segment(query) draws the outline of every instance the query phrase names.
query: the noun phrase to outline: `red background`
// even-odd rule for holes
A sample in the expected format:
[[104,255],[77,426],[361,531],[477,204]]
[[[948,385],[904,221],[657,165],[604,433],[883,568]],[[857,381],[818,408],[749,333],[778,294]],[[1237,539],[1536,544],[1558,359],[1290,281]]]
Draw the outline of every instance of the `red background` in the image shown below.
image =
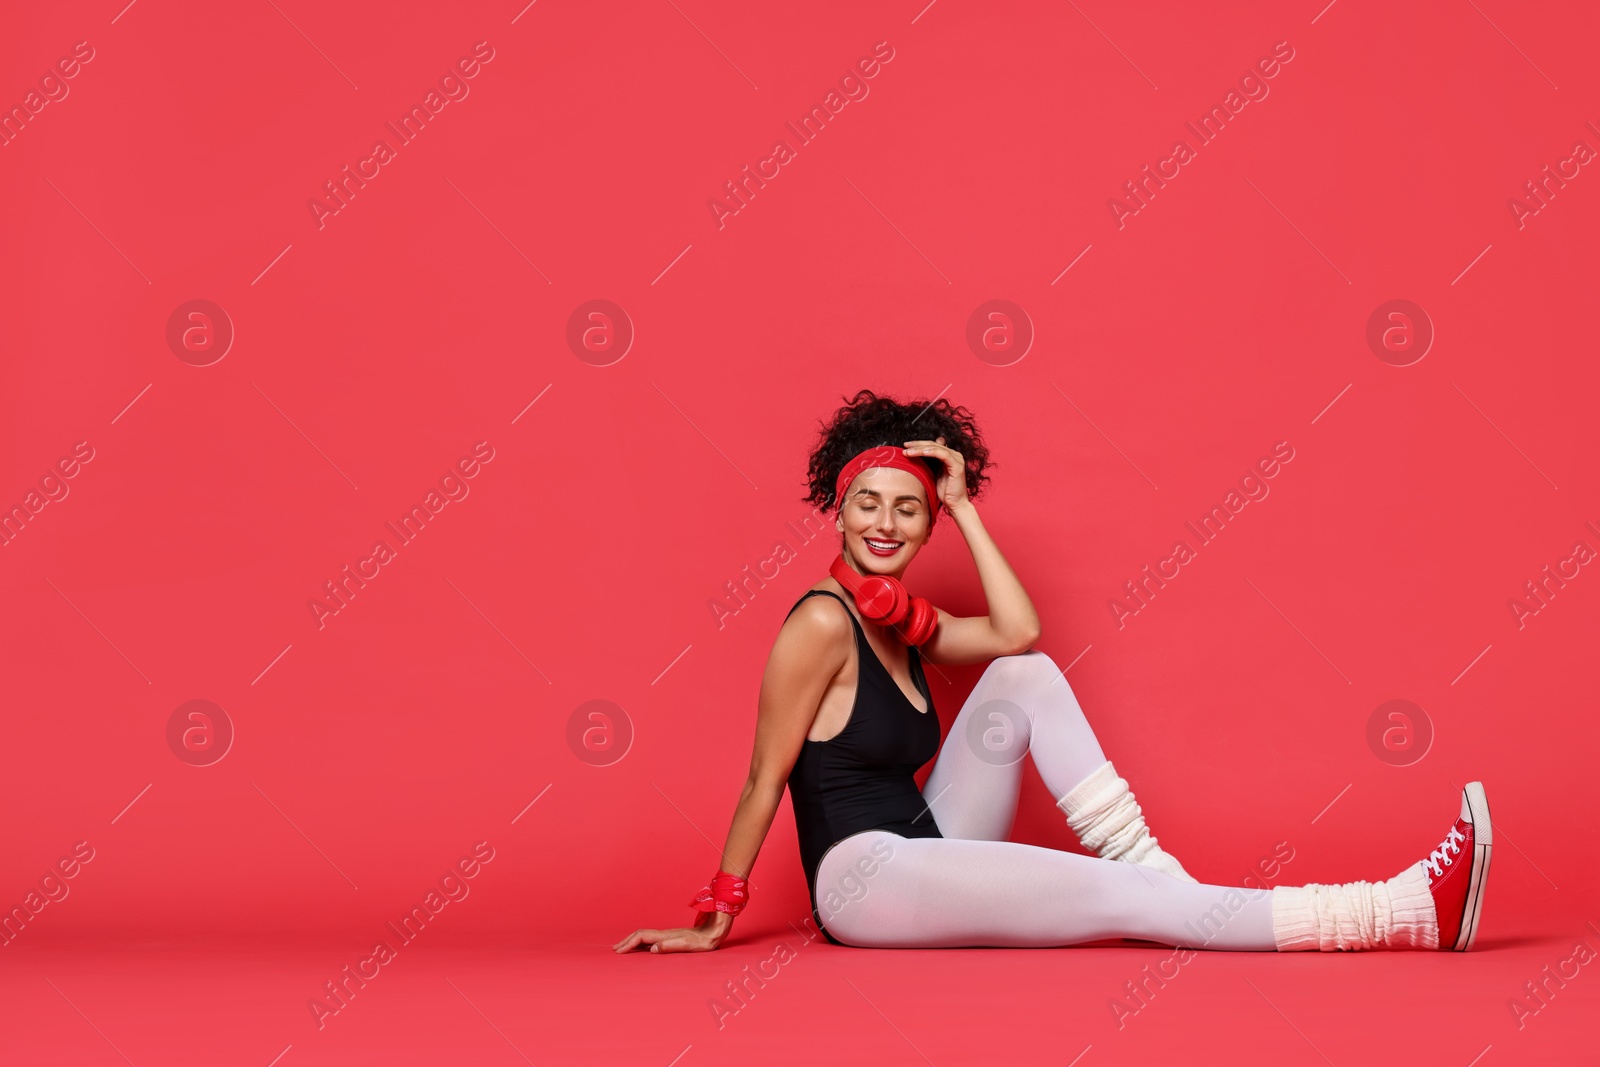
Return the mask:
[[[1594,248],[1600,184],[1587,165],[1522,225],[1507,202],[1582,142],[1599,149],[1594,13],[1577,4],[1277,5],[747,5],[714,2],[210,5],[117,1],[14,9],[0,38],[0,98],[11,108],[80,40],[95,54],[0,152],[5,210],[1,502],[9,510],[80,440],[95,456],[0,552],[7,706],[0,895],[9,909],[79,840],[96,856],[0,955],[5,1055],[19,1062],[523,1062],[807,1062],[839,1053],[891,1062],[1208,1060],[1562,1062],[1586,1044],[1599,981],[1582,969],[1519,1026],[1509,1001],[1582,942],[1600,951],[1592,822],[1597,591],[1588,565],[1520,628],[1507,602],[1581,541],[1600,550],[1600,483],[1592,457]],[[676,925],[715,864],[749,759],[759,674],[782,616],[831,560],[837,541],[794,539],[816,423],[862,386],[912,400],[943,395],[975,412],[997,460],[979,511],[1040,609],[1044,638],[1163,842],[1200,879],[1237,884],[1283,840],[1295,849],[1279,883],[1387,877],[1437,843],[1469,778],[1487,782],[1499,845],[1477,954],[1342,957],[1203,954],[1119,1031],[1107,1001],[1169,949],[875,953],[812,945],[719,1030],[705,1003],[793,932],[808,907],[787,803],[754,870],[755,902],[721,952],[691,957],[611,956],[608,945],[638,925]],[[305,1003],[482,840],[495,850],[461,902],[319,1031]],[[1121,630],[1106,603],[1283,440],[1295,459]],[[469,489],[321,628],[308,604],[482,440],[494,450]],[[321,227],[307,205],[480,40],[494,50],[468,87]],[[1107,203],[1284,40],[1294,56],[1195,159],[1120,227]],[[884,40],[894,58],[721,229],[708,203]],[[948,526],[908,575],[915,590],[960,615],[985,610],[969,554]],[[194,698],[219,704],[237,733],[223,760],[191,767],[167,746],[168,718]],[[1366,344],[1368,317],[1394,298],[1420,305],[1437,335],[1421,361],[1394,367]],[[199,298],[222,307],[237,335],[220,362],[191,366],[165,340],[173,309]],[[1436,736],[1421,761],[1396,767],[1368,748],[1368,718],[1394,698],[1420,705]],[[597,367],[567,345],[568,317],[593,298],[619,305],[637,334],[623,359]],[[1022,307],[1036,335],[1023,359],[997,366],[967,347],[967,319],[992,298]],[[609,766],[586,764],[567,743],[574,709],[599,698],[622,708],[632,746]],[[1031,767],[1013,839],[1077,848]],[[784,539],[799,553],[719,627],[711,603]],[[946,731],[981,668],[941,668],[929,676]]]

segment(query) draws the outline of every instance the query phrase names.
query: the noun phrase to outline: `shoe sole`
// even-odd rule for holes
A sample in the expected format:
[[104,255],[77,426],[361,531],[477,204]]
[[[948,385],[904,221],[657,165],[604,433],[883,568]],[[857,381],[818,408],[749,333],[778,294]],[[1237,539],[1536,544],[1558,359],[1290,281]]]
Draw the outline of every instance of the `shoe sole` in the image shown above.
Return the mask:
[[1468,891],[1460,931],[1452,948],[1456,951],[1466,951],[1472,949],[1477,936],[1483,903],[1483,898],[1490,862],[1493,842],[1492,827],[1485,791],[1481,782],[1470,782],[1465,787],[1464,792],[1473,824],[1474,846]]

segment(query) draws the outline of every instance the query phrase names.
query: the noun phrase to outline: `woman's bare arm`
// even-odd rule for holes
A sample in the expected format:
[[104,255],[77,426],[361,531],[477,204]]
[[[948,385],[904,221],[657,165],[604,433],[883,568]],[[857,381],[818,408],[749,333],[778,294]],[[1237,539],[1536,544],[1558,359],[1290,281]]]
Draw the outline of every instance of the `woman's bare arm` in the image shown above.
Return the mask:
[[[722,855],[721,869],[740,877],[748,877],[780,804],[786,782],[832,678],[847,662],[854,632],[847,616],[818,597],[803,601],[780,629],[762,676],[751,765],[734,813]],[[717,948],[726,937],[734,917],[726,912],[700,912],[694,928],[636,930],[613,947],[621,953],[647,943],[654,952],[701,951]]]
[[983,524],[967,493],[964,456],[946,445],[944,435],[933,440],[921,439],[906,441],[903,450],[906,456],[921,456],[938,460],[946,469],[937,477],[935,485],[939,500],[964,537],[976,565],[988,608],[988,615],[957,618],[939,609],[939,624],[932,638],[921,646],[921,655],[930,662],[944,664],[974,663],[1027,651],[1040,636],[1040,620],[1030,598]]
[[1041,630],[1039,616],[1023,586],[980,519],[974,503],[964,499],[948,510],[963,535],[976,564],[989,612],[986,616],[955,617],[939,611],[940,623],[933,637],[921,646],[922,655],[929,661],[940,664],[968,664],[1026,651],[1038,640]]

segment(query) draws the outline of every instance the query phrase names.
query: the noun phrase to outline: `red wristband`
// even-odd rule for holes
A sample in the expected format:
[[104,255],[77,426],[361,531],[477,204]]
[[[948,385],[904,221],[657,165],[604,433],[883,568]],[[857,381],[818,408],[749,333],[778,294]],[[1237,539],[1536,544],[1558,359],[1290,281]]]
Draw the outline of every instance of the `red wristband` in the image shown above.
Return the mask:
[[748,902],[748,881],[720,869],[710,883],[705,887],[688,904],[695,910],[705,912],[716,911],[737,915]]

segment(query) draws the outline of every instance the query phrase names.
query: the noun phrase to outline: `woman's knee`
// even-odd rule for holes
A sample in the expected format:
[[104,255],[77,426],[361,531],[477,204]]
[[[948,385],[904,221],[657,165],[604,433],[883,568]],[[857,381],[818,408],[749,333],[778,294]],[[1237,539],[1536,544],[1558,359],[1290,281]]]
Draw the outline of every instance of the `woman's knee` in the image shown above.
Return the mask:
[[1006,689],[1021,692],[1051,684],[1061,677],[1062,673],[1049,655],[1040,649],[1031,649],[1021,653],[995,658],[987,667],[983,676],[986,680],[992,676],[997,684],[1003,685]]

